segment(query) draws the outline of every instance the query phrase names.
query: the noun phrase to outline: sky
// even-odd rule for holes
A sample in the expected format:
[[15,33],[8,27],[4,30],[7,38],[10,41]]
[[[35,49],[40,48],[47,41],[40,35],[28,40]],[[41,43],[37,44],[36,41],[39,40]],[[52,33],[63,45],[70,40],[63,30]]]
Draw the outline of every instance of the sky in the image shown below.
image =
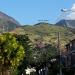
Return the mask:
[[[23,25],[28,24],[35,24],[39,22],[39,20],[49,20],[49,23],[54,23],[58,20],[57,19],[61,14],[61,10],[62,8],[71,9],[75,9],[75,3],[74,5],[75,1],[75,0],[0,0],[0,11],[1,11],[14,18],[21,24]],[[74,17],[75,13],[73,12],[69,14],[68,17],[71,17],[75,18],[75,17]]]

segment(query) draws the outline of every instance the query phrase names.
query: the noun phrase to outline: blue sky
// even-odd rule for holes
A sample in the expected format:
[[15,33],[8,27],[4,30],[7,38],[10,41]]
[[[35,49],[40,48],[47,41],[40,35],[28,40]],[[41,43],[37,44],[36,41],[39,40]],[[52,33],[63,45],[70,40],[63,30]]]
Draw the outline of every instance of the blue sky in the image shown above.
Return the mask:
[[75,0],[0,0],[0,11],[1,11],[9,15],[10,16],[11,16],[17,20],[22,24],[34,24],[38,22],[38,20],[44,19],[48,19],[50,23],[55,23],[57,18],[61,13],[61,8],[67,8],[68,9],[72,7],[72,6],[75,2]]

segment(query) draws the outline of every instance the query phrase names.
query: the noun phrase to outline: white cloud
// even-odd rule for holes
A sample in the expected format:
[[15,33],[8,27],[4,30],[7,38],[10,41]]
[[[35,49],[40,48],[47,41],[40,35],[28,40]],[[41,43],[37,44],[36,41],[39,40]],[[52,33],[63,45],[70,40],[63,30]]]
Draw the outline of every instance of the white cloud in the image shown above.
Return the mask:
[[75,3],[74,3],[71,9],[74,10],[75,10]]
[[75,20],[75,3],[74,3],[71,9],[72,11],[71,10],[67,16],[66,15],[67,18],[65,19],[68,19]]

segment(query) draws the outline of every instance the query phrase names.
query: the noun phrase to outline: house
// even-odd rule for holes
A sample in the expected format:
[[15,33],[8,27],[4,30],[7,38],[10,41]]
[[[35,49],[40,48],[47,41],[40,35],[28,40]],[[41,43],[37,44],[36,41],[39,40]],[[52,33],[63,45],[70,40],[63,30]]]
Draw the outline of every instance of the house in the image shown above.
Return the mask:
[[[71,41],[66,45],[65,44],[66,49],[66,53],[64,59],[65,59],[64,63],[65,61],[65,67],[74,67],[75,65],[75,39]],[[63,56],[64,56],[64,55],[63,54]]]

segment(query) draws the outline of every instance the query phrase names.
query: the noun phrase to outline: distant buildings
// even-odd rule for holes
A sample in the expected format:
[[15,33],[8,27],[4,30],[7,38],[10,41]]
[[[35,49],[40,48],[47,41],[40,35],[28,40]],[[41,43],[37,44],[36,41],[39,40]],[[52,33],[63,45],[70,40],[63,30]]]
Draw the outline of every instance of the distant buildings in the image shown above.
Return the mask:
[[61,59],[65,61],[61,63],[63,63],[65,67],[72,67],[70,68],[75,67],[75,39],[71,41],[66,45],[66,54],[61,56],[64,57]]

